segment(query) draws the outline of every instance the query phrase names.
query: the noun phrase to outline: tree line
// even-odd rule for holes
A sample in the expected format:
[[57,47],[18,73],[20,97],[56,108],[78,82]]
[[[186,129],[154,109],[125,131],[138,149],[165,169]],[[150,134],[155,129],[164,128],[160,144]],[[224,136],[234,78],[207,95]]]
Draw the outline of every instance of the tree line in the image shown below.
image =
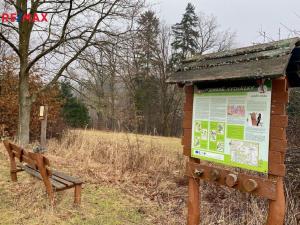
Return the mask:
[[[31,1],[12,1],[6,0],[0,3],[0,9],[14,11],[18,14],[30,11],[33,15],[37,12],[48,13],[48,22],[37,24],[31,21],[18,21],[14,23],[0,22],[0,53],[2,58],[13,57],[18,61],[13,67],[18,80],[17,89],[18,119],[17,135],[20,143],[25,144],[29,143],[30,125],[33,108],[37,105],[39,96],[47,93],[59,83],[68,80],[66,87],[72,90],[72,97],[67,100],[79,103],[77,112],[81,121],[72,120],[66,121],[72,126],[89,126],[94,128],[173,136],[181,134],[182,100],[182,95],[176,86],[167,86],[166,81],[170,75],[179,65],[184,58],[207,52],[225,50],[230,48],[234,41],[234,34],[228,30],[221,31],[215,17],[195,13],[195,8],[192,4],[188,4],[180,22],[171,27],[164,24],[154,12],[146,8],[144,0],[126,1],[128,0],[80,1],[75,0],[52,2],[35,0]],[[42,84],[33,90],[30,89],[30,82],[33,76],[38,76]],[[62,85],[58,85],[59,89],[63,94]],[[89,110],[89,116],[87,116],[86,106]],[[71,103],[68,107],[75,108]],[[5,64],[5,60],[0,63]]]

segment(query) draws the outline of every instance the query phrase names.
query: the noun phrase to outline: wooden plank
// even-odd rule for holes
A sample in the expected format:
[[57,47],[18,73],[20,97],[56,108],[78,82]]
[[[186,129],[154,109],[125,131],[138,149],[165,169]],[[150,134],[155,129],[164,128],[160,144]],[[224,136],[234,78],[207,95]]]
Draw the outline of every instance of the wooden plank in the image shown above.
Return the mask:
[[10,145],[13,153],[14,153],[14,156],[18,158],[20,161],[23,153],[23,152],[22,148],[19,147],[11,143]]
[[275,103],[271,105],[271,112],[272,116],[275,115],[285,115],[286,113],[286,104]]
[[193,106],[192,102],[185,102],[184,105],[184,112],[188,111],[192,111],[193,110]]
[[281,77],[283,78],[273,79],[272,82],[272,92],[286,92],[288,88],[287,81],[285,77]]
[[288,103],[289,95],[288,91],[279,91],[281,92],[277,91],[273,91],[272,94],[272,99],[276,100],[277,99],[286,99],[286,100]]
[[184,117],[182,127],[184,129],[191,129],[192,127],[192,111],[187,111],[184,113]]
[[272,115],[271,118],[270,126],[271,128],[276,127],[286,128],[288,125],[288,116],[286,115]]
[[63,179],[55,175],[52,175],[51,178],[56,181],[61,183],[69,187],[74,186],[74,183],[70,181]]
[[189,147],[191,146],[192,130],[193,129],[184,129],[183,133],[184,135],[183,140],[184,138],[183,142],[185,147]]
[[286,135],[285,128],[277,127],[272,127],[270,130],[270,138],[274,139],[285,140],[286,140]]
[[78,178],[73,177],[66,174],[62,172],[56,171],[52,171],[52,174],[56,176],[64,179],[74,183],[75,184],[81,184],[84,182],[82,181]]
[[280,95],[273,96],[273,93],[271,99],[272,104],[278,103],[276,104],[282,104],[286,103],[286,105],[289,101],[288,95],[284,95],[280,96]]
[[286,170],[285,165],[283,164],[281,164],[269,162],[269,171],[268,173],[272,175],[281,176],[281,177],[285,176]]
[[190,95],[186,95],[185,99],[185,103],[186,105],[191,107],[192,105],[193,107],[193,95],[189,94]]
[[282,164],[284,163],[282,153],[277,151],[269,151],[269,163],[272,164]]
[[193,95],[194,91],[194,89],[193,85],[188,85],[190,86],[185,86],[185,94],[188,95]]
[[[25,171],[31,175],[41,180],[43,180],[41,175],[38,170],[34,170],[34,169],[26,165],[21,165],[20,167]],[[53,186],[58,189],[61,189],[66,188],[66,185],[65,185],[50,178],[50,181]]]
[[191,148],[189,147],[183,147],[183,155],[190,157],[191,155]]
[[32,160],[32,159],[25,155],[23,155],[22,159],[24,160],[22,161],[30,165],[35,168],[36,166],[36,162]]
[[[250,193],[252,194],[274,200],[276,199],[276,181],[271,180],[266,178],[240,173],[241,174],[234,173],[229,170],[217,168],[213,166],[201,165],[196,163],[192,163],[188,162],[186,169],[186,175],[195,179],[201,179],[205,181],[215,183],[215,184],[227,186],[226,181],[226,177],[230,174],[235,174],[237,177],[237,182],[235,186],[231,187],[242,192],[247,192],[244,185],[250,179],[254,180],[257,184],[257,188]],[[213,170],[217,170],[219,174],[218,179],[212,182],[211,175]],[[199,177],[195,175],[195,169],[203,171],[202,175]]]
[[287,140],[286,140],[270,139],[270,148],[269,146],[270,151],[276,151],[285,153],[287,149]]

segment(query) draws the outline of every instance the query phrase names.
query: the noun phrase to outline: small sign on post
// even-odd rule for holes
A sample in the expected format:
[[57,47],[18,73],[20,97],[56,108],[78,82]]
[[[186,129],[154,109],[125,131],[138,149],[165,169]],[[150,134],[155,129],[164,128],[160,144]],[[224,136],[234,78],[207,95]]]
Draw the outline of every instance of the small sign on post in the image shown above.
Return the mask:
[[46,105],[44,106],[40,106],[39,118],[41,121],[41,135],[40,144],[43,149],[47,148],[46,147],[47,141],[47,122],[48,110],[48,106]]

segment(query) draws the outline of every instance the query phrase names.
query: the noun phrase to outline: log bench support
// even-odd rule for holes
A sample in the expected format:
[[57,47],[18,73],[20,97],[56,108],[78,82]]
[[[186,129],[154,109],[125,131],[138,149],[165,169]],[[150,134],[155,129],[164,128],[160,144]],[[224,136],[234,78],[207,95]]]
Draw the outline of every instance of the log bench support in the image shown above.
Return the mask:
[[[50,170],[50,163],[48,159],[42,155],[35,153],[27,152],[23,149],[5,140],[4,142],[5,147],[9,155],[11,168],[10,172],[12,181],[17,183],[17,173],[24,171],[36,178],[43,181],[46,189],[47,194],[50,200],[52,205],[54,204],[54,192],[63,191],[74,187],[74,203],[78,206],[81,202],[81,191],[83,182],[79,179],[70,176],[61,172]],[[15,158],[19,160],[20,164],[17,165]]]

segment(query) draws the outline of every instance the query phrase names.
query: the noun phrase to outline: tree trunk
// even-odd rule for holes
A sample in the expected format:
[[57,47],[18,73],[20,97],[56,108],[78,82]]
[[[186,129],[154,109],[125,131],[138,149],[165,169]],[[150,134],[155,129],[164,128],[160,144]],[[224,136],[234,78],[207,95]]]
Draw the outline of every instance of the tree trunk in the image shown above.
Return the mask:
[[[30,28],[28,22],[23,22],[25,23],[20,23],[19,40],[20,61],[19,84],[19,110],[18,133],[18,140],[20,145],[24,146],[29,143],[30,123],[30,118],[32,99],[29,92],[29,71],[27,70],[28,62],[28,53],[31,28]],[[22,5],[24,11],[26,10],[27,4]]]
[[31,100],[29,92],[29,81],[28,83],[29,76],[27,75],[22,74],[22,72],[20,72],[19,81],[19,111],[18,132],[18,140],[20,145],[24,146],[28,144],[29,143],[30,123],[31,104]]

